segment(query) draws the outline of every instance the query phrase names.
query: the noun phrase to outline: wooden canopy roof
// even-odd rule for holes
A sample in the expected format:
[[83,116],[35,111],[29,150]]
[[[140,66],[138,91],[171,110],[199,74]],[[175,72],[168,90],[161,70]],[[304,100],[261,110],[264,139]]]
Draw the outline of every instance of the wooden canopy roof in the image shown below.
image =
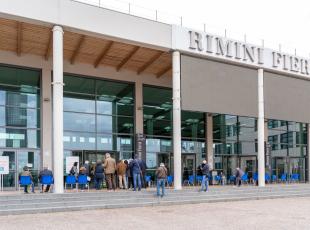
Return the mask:
[[[71,32],[64,30],[64,59],[68,60],[72,64],[83,63],[92,64],[96,68],[101,65],[113,66],[118,71],[125,69],[137,72],[137,74],[146,73],[154,74],[158,77],[165,75],[171,75],[172,66],[170,53],[143,47],[89,36]],[[0,18],[0,50],[16,52],[17,55],[28,54],[38,55],[48,61],[52,56],[52,28]]]

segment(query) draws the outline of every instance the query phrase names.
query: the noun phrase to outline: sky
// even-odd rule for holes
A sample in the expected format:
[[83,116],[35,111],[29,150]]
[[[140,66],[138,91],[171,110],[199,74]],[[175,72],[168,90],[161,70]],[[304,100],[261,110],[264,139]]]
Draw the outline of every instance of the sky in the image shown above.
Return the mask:
[[[204,30],[204,24],[207,32],[222,36],[226,33],[227,37],[248,42],[257,45],[261,45],[263,40],[264,46],[270,48],[293,54],[295,53],[299,56],[310,58],[310,0],[125,0],[101,0],[101,4],[113,4],[123,8],[127,7],[125,3],[129,2],[132,4],[131,9],[133,13],[149,15],[155,15],[153,10],[158,9],[158,19],[167,20],[169,15],[169,21],[176,23],[180,23],[180,15],[184,26],[195,29]],[[90,0],[94,2],[100,0]]]

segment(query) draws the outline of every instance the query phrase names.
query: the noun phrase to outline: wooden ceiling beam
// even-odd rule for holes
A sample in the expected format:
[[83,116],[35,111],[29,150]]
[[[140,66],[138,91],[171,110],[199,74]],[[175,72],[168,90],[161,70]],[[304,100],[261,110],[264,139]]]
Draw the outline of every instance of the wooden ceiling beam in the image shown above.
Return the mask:
[[72,64],[74,64],[76,57],[77,57],[82,46],[84,41],[85,41],[85,35],[82,35],[80,38],[78,43],[71,57],[70,62]]
[[99,64],[100,64],[107,54],[111,48],[113,44],[113,41],[110,41],[104,48],[101,53],[96,59],[95,64],[94,62],[94,67],[97,68]]
[[164,52],[159,52],[153,56],[150,60],[146,62],[143,66],[138,69],[137,73],[138,75],[142,73],[144,71],[150,66],[158,59],[160,58],[163,53]]
[[18,56],[21,56],[22,48],[22,24],[21,22],[17,22],[17,39],[16,52]]
[[131,52],[126,56],[116,68],[117,72],[118,71],[129,61],[140,48],[139,46],[135,46]]
[[48,60],[51,52],[51,48],[53,39],[53,35],[52,31],[50,31],[49,36],[49,38],[45,53],[44,57],[47,62]]
[[162,77],[163,75],[172,69],[172,66],[170,65],[166,67],[157,73],[156,76],[158,78]]

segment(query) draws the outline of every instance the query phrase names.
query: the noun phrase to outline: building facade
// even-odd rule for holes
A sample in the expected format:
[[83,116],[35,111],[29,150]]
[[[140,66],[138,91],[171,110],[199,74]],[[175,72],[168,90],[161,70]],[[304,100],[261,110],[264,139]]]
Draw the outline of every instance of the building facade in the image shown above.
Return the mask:
[[69,0],[26,1],[2,0],[0,12],[0,156],[9,156],[10,173],[4,176],[4,185],[8,190],[17,188],[19,175],[25,165],[30,167],[36,180],[39,170],[46,166],[53,169],[55,177],[55,192],[62,193],[67,156],[78,156],[81,163],[88,159],[92,164],[109,152],[117,159],[131,159],[138,150],[138,136],[142,136],[145,146],[140,155],[146,162],[148,175],[154,176],[154,172],[159,163],[165,163],[177,189],[181,189],[183,182],[190,176],[199,174],[198,165],[206,158],[215,174],[223,173],[229,178],[237,167],[243,168],[251,179],[258,175],[259,185],[265,186],[265,173],[279,181],[284,174],[288,180],[294,173],[303,182],[309,181],[309,134],[310,112],[308,104],[310,100],[310,61],[303,58],[205,33],[142,18]]

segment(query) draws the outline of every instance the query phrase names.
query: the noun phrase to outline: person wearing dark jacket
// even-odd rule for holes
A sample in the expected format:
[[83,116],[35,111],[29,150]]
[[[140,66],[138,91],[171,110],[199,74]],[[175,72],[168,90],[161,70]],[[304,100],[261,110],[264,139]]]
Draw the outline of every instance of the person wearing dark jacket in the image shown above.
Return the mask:
[[145,161],[141,159],[140,161],[141,171],[141,179],[142,187],[146,189],[147,185],[146,180],[145,182],[146,170],[147,168],[146,163]]
[[133,178],[134,191],[136,191],[137,185],[137,180],[138,182],[138,189],[140,192],[141,188],[141,176],[142,172],[141,168],[143,167],[142,162],[138,157],[138,155],[135,155],[135,159],[134,159],[131,161],[129,166],[131,169],[132,174]]
[[208,190],[208,182],[209,170],[210,172],[209,166],[206,160],[203,160],[202,164],[200,166],[201,173],[203,177],[202,179],[201,186],[201,191],[203,191],[207,192]]
[[[42,171],[40,171],[39,176],[39,180],[41,181],[43,176],[51,176],[53,179],[53,172],[50,170],[49,170],[47,166],[44,166]],[[45,191],[44,189],[44,185],[42,185],[42,192],[41,190],[42,194],[44,192],[48,193],[51,185],[46,185]]]
[[242,183],[242,177],[244,174],[244,173],[238,166],[236,169],[236,176],[235,174],[236,180],[236,186],[237,184],[239,188],[240,187]]
[[98,160],[96,164],[94,173],[95,183],[95,187],[98,191],[100,189],[104,178],[104,168],[101,161],[102,160]]

